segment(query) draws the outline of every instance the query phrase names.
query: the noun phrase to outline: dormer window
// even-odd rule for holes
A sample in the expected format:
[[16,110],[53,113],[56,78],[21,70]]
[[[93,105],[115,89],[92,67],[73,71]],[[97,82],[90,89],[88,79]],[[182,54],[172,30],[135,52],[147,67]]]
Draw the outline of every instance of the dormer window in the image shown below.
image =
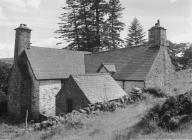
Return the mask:
[[112,76],[115,72],[116,74],[116,69],[114,64],[112,63],[102,63],[98,69],[97,72],[102,73],[110,73]]

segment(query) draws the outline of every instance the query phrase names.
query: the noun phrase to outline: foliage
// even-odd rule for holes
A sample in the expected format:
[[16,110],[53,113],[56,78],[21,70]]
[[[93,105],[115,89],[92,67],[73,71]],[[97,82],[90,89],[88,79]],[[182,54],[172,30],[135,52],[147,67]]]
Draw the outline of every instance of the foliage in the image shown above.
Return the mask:
[[143,31],[143,28],[138,19],[136,18],[134,18],[132,22],[131,23],[131,24],[128,28],[128,34],[126,40],[126,45],[127,47],[132,46],[136,46],[143,45],[145,42],[145,38],[144,40],[145,34]]
[[105,31],[104,34],[104,38],[103,45],[107,47],[105,49],[109,50],[111,49],[115,49],[122,45],[123,41],[120,37],[120,33],[124,28],[125,24],[119,20],[121,18],[123,9],[120,0],[109,0],[108,6],[107,10],[108,16],[106,20],[106,24],[104,26]]
[[[150,110],[146,116],[143,121],[147,122],[148,126],[151,121],[155,121],[156,125],[157,126],[165,130],[172,131],[174,131],[181,127],[185,123],[190,121],[192,116],[192,91],[188,92],[184,93],[186,94],[182,94],[175,96],[169,97],[164,103],[160,105],[160,104],[157,105]],[[150,128],[150,127],[151,126],[147,127]],[[155,130],[154,127],[153,130]]]
[[133,88],[131,92],[130,93],[129,97],[131,102],[134,102],[132,103],[140,101],[146,98],[143,93],[143,91],[139,88]]
[[167,97],[167,95],[162,91],[163,90],[157,87],[155,88],[144,88],[143,91],[148,93],[156,97]]
[[178,70],[185,69],[191,67],[192,53],[192,44],[190,43],[178,43],[180,44],[173,43],[169,41],[168,51],[170,55],[171,60],[177,71]]
[[61,36],[57,37],[63,40],[59,43],[65,43],[65,41],[69,41],[68,49],[86,51],[95,52],[93,51],[98,51],[101,49],[110,49],[117,48],[117,44],[118,46],[122,40],[120,38],[120,33],[123,29],[124,24],[118,20],[121,16],[121,12],[123,9],[121,5],[119,0],[111,0],[107,3],[106,0],[66,0],[67,6],[63,7],[64,13],[62,13],[60,18],[61,22],[57,24],[59,24],[59,29],[55,32]]
[[7,93],[8,83],[8,75],[11,68],[11,65],[6,63],[0,62],[0,90],[1,90],[6,93]]

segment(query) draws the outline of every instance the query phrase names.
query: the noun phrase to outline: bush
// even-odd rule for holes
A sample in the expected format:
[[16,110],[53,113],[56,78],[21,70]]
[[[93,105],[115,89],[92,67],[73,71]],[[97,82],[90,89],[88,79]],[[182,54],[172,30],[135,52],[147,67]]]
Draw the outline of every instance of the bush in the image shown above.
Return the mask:
[[178,128],[187,122],[189,122],[192,117],[192,92],[187,92],[184,94],[170,97],[161,105],[159,104],[152,108],[145,117],[145,120],[148,120],[148,125],[150,122],[151,121],[155,121],[157,125],[158,126],[166,130],[171,131],[177,130]]
[[130,93],[129,99],[134,102],[137,102],[146,98],[143,94],[143,93],[142,89],[138,88],[133,88],[131,92]]
[[163,92],[164,91],[157,87],[154,88],[147,88],[143,89],[143,91],[152,95],[155,97],[167,97],[167,95]]
[[7,95],[3,92],[0,90],[0,116],[6,113],[7,111]]

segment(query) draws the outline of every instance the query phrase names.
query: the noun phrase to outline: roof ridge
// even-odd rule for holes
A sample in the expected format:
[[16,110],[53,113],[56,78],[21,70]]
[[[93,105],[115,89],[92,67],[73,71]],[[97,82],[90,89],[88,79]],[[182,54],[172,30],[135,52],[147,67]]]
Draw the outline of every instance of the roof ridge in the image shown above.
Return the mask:
[[110,63],[105,62],[101,64],[105,65],[114,65],[114,63]]
[[78,74],[74,75],[76,74],[71,74],[71,76],[93,76],[106,75],[111,75],[108,73],[87,73],[83,74]]
[[[124,48],[117,48],[118,49],[106,50],[106,51],[94,52],[94,53],[90,53],[90,54],[88,54],[88,55],[91,55],[92,54],[106,53],[106,52],[118,51],[118,50],[123,50],[123,49],[139,48],[139,47],[145,47],[143,45],[140,45],[140,46],[129,46],[129,47],[124,47]],[[87,54],[86,55],[87,55]]]
[[[82,52],[86,53],[90,53],[92,52],[84,51],[79,51],[66,49],[60,48],[51,48],[47,47],[35,46],[30,46],[33,48],[47,49],[57,50],[60,51],[64,51],[75,52],[76,53],[81,52],[82,54]],[[29,48],[28,50],[30,50]]]

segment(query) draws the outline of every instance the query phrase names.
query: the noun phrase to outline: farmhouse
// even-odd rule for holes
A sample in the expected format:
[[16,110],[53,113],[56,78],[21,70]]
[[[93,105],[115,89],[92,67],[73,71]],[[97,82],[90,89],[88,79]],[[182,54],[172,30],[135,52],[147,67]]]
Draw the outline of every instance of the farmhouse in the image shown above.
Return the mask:
[[[8,93],[9,97],[8,106],[8,110],[10,113],[21,117],[25,115],[26,110],[28,110],[30,117],[37,118],[41,115],[47,116],[51,116],[55,115],[57,110],[66,112],[67,108],[69,111],[79,104],[83,106],[93,102],[108,100],[115,100],[116,98],[125,95],[124,90],[127,94],[133,87],[158,87],[163,89],[167,92],[169,92],[169,87],[173,78],[173,73],[174,71],[167,50],[166,28],[165,30],[158,21],[149,31],[149,41],[147,46],[130,47],[119,49],[95,53],[76,51],[72,51],[64,49],[56,49],[36,47],[30,45],[31,30],[24,23],[14,30],[16,30],[14,62],[9,78],[9,82]],[[103,98],[105,93],[107,98]],[[107,83],[106,79],[110,79]],[[79,101],[77,98],[83,99]],[[121,86],[124,91],[120,89]],[[82,104],[81,101],[85,101]],[[61,107],[62,104],[64,108]]]

